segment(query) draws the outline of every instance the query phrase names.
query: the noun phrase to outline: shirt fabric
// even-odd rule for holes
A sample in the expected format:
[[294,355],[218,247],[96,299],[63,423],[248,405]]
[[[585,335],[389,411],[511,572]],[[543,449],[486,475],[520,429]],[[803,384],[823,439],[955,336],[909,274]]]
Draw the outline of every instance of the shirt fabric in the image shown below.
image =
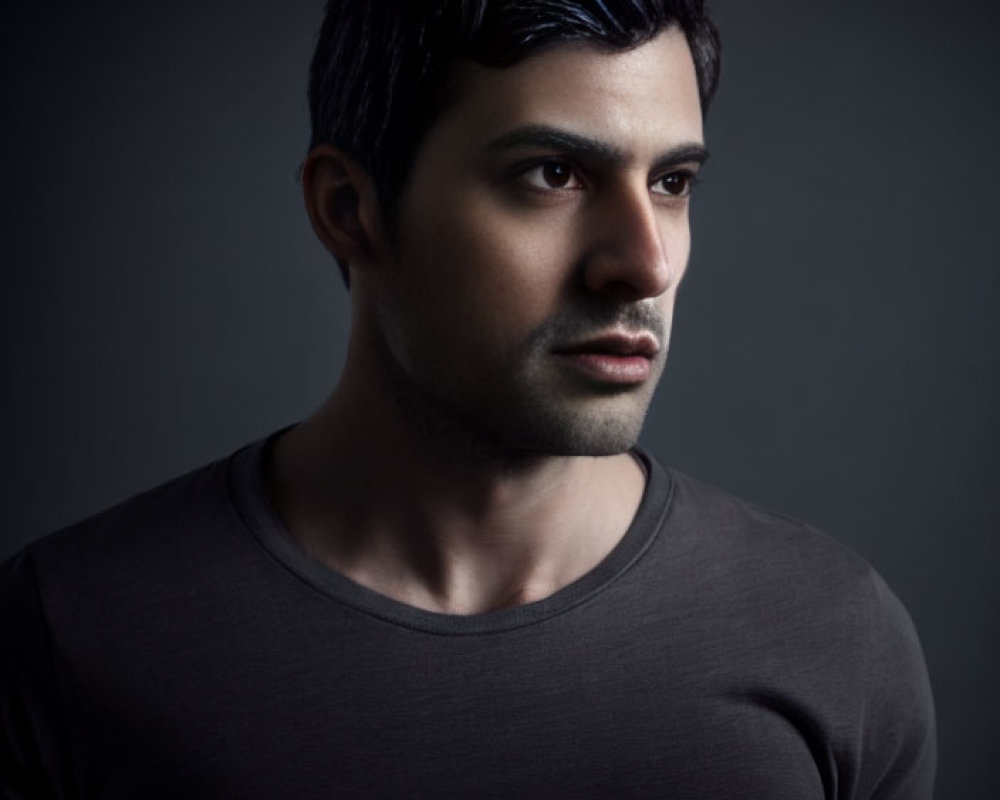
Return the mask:
[[907,613],[879,576],[857,554],[801,523],[759,508],[662,466],[639,449],[649,477],[640,508],[626,535],[597,568],[543,600],[486,614],[463,616],[422,611],[371,591],[322,565],[297,545],[272,510],[264,489],[265,440],[31,545],[0,568],[0,797],[7,798],[461,798],[581,798],[923,800],[932,796],[935,742],[932,699],[918,639]]

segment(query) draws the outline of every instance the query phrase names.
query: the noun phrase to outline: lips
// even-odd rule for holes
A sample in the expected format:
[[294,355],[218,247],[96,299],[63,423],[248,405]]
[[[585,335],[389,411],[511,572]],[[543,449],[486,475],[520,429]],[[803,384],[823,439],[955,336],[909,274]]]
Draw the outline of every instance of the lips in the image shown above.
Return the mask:
[[555,352],[560,355],[591,354],[599,354],[622,357],[630,357],[634,356],[650,359],[654,358],[658,352],[659,348],[655,337],[647,333],[638,334],[608,334],[556,349]]
[[657,339],[650,334],[613,333],[599,336],[555,349],[554,354],[573,370],[589,380],[604,384],[628,385],[642,383],[649,378],[652,372],[652,363],[659,350]]

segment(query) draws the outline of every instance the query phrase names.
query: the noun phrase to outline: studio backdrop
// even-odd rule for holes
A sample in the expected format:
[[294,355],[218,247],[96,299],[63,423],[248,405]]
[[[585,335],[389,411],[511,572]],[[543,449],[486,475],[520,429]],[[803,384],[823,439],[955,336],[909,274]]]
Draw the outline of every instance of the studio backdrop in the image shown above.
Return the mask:
[[[708,116],[709,162],[693,203],[693,259],[681,290],[667,374],[648,418],[644,443],[666,463],[764,505],[802,518],[863,553],[904,600],[921,633],[936,696],[940,736],[939,799],[992,800],[996,795],[992,766],[1000,731],[998,436],[998,244],[1000,13],[988,2],[720,0],[712,4],[725,41],[722,85]],[[323,8],[321,2],[112,2],[45,4],[13,0],[0,11],[2,82],[2,259],[3,489],[1,554],[308,415],[333,385],[343,360],[348,298],[335,267],[310,230],[295,175],[309,140],[305,74]]]

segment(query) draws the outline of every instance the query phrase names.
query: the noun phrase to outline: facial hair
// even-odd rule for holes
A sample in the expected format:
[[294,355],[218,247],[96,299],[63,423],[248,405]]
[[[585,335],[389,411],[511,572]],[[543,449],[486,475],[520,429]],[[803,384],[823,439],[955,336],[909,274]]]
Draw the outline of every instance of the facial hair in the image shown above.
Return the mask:
[[[512,468],[547,456],[600,456],[621,453],[635,445],[666,356],[670,325],[661,308],[652,301],[625,304],[578,304],[541,324],[516,347],[482,369],[462,375],[463,365],[452,365],[446,381],[409,374],[389,352],[385,342],[386,388],[410,423],[428,442],[429,450],[449,452],[460,458]],[[554,373],[554,351],[612,330],[653,335],[660,346],[652,376],[640,386],[601,385],[573,386],[565,377]]]

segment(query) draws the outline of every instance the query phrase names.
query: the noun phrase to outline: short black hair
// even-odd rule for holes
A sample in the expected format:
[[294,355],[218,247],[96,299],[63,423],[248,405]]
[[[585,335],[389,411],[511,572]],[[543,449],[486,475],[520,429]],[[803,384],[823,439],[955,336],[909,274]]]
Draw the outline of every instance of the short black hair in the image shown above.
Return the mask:
[[[387,228],[393,229],[398,199],[424,136],[449,102],[456,62],[467,61],[490,67],[507,67],[552,46],[573,41],[588,41],[612,51],[628,50],[652,39],[673,24],[683,31],[693,56],[703,115],[717,87],[720,63],[720,42],[717,30],[704,8],[704,0],[329,0],[310,70],[309,99],[312,126],[311,147],[330,142],[364,167],[372,177]],[[348,271],[340,264],[346,282]]]

